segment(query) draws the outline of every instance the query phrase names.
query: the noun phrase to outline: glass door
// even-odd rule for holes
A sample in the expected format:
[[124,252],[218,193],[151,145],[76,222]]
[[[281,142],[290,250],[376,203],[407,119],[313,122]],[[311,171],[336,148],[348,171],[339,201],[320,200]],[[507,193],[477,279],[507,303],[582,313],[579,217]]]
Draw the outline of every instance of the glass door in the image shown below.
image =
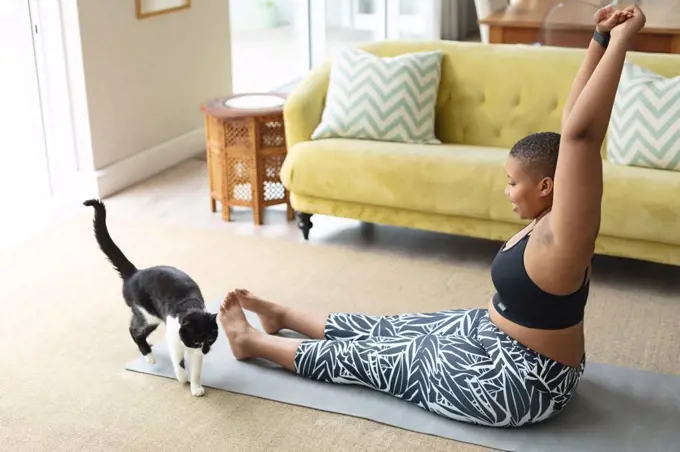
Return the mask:
[[[380,21],[384,22],[384,16],[381,11],[383,4],[383,0],[350,0],[345,3],[349,3],[354,20],[356,28],[370,30],[374,28],[376,23]],[[327,4],[331,2],[327,0]]]
[[335,55],[343,46],[354,46],[375,41],[384,40],[386,35],[386,12],[384,0],[323,0],[323,1],[310,1],[311,27],[311,67],[315,67]]
[[230,14],[232,85],[234,93],[259,92],[276,90],[301,78],[308,72],[310,67],[309,28],[309,15],[308,0],[229,0]]
[[441,0],[387,0],[387,39],[394,40],[437,40],[441,39]]
[[441,0],[230,0],[232,83],[234,93],[270,91],[290,88],[313,68],[332,58],[341,47],[389,39],[404,39],[433,40],[440,39]]

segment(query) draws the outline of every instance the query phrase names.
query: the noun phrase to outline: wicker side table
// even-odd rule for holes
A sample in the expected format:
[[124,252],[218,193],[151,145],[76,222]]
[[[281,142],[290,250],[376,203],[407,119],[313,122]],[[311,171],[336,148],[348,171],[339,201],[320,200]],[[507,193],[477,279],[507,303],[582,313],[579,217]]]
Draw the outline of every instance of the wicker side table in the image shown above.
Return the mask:
[[286,96],[275,94],[244,94],[234,96],[212,99],[201,107],[205,118],[206,130],[206,147],[209,175],[211,210],[216,213],[217,201],[221,203],[223,220],[230,221],[230,208],[236,206],[253,208],[254,223],[259,225],[263,224],[264,207],[287,203],[287,217],[289,221],[294,219],[294,212],[289,201],[289,194],[278,177],[287,151],[284,132],[283,105]]

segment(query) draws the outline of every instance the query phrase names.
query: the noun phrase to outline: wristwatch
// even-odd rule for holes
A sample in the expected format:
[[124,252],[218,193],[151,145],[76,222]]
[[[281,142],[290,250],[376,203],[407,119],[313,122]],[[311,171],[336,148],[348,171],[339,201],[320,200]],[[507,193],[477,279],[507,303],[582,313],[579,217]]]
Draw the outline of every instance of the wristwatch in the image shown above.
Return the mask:
[[608,32],[604,33],[598,32],[600,31],[595,30],[593,37],[594,40],[602,46],[602,47],[607,48],[610,40],[610,33]]

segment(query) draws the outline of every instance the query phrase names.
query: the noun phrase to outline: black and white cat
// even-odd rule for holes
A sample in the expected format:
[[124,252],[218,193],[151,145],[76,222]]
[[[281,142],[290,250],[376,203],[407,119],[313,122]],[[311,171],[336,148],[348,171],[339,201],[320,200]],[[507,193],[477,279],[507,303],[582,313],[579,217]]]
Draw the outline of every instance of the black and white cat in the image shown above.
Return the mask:
[[[217,315],[206,311],[203,296],[198,286],[190,276],[176,268],[168,266],[155,266],[138,270],[126,257],[110,237],[106,223],[106,207],[99,199],[89,199],[83,205],[93,207],[95,211],[93,223],[95,237],[100,248],[123,280],[123,298],[132,311],[130,333],[140,352],[150,364],[156,364],[147,338],[161,323],[165,324],[166,338],[174,371],[178,381],[183,384],[189,381],[192,395],[201,397],[204,393],[201,375],[204,354],[207,354],[218,337]],[[185,353],[188,359],[189,369],[189,378],[185,366]]]

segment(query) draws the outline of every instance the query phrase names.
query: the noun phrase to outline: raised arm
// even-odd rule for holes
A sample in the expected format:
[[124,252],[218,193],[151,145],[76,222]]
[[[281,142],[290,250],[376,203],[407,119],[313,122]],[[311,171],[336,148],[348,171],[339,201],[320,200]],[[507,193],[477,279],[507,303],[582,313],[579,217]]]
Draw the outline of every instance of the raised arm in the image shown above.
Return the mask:
[[[564,124],[554,183],[554,193],[550,224],[553,240],[563,258],[584,266],[590,260],[599,230],[603,184],[600,150],[606,133],[626,55],[631,40],[645,24],[645,17],[641,10],[635,6],[627,8],[632,16],[611,30],[611,39],[607,48],[574,104]],[[591,43],[591,49],[600,44]],[[598,51],[594,49],[588,53]]]
[[[567,120],[571,114],[573,108],[583,89],[590,78],[605,52],[605,48],[594,40],[591,40],[586,56],[581,65],[572,84],[570,92],[566,100],[562,115],[562,128],[564,129]],[[612,5],[607,5],[597,11],[594,15],[594,21],[596,25],[596,31],[605,36],[609,35],[613,27],[621,23],[633,15],[628,10],[614,10]]]

